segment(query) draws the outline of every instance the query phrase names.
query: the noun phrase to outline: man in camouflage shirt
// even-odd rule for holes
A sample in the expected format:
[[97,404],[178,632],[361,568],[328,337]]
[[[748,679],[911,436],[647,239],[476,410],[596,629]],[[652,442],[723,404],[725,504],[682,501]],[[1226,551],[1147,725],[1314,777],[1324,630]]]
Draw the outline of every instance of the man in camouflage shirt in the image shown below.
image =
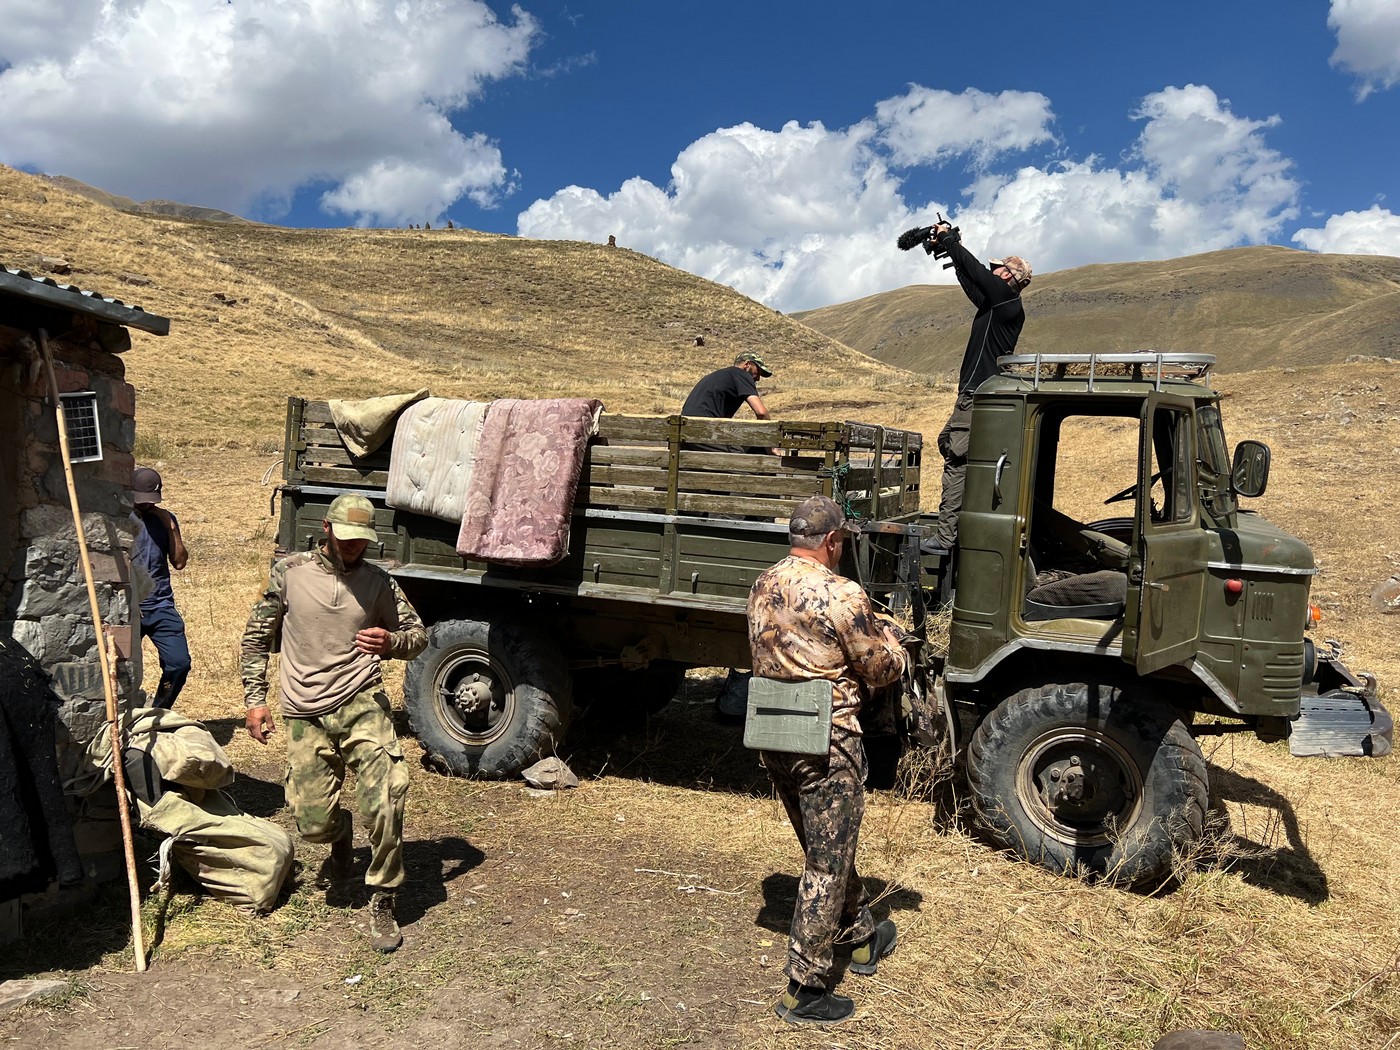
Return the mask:
[[365,548],[375,537],[372,503],[362,496],[342,495],[333,501],[324,520],[325,543],[319,549],[287,556],[274,563],[265,592],[252,611],[241,644],[241,672],[245,695],[247,731],[258,743],[266,744],[274,726],[268,704],[267,664],[270,653],[280,648],[280,698],[288,735],[285,795],[305,840],[331,844],[328,876],[343,880],[352,862],[353,818],[339,806],[346,764],[355,772],[360,813],[367,823],[372,857],[364,879],[370,890],[370,939],[377,951],[393,952],[403,941],[394,913],[395,890],[404,881],[402,827],[409,777],[391,720],[380,668],[382,658],[412,659],[426,647],[427,637],[423,623],[390,574],[363,559]]
[[874,690],[898,680],[907,666],[899,629],[890,618],[877,614],[859,585],[837,573],[847,533],[854,530],[835,501],[820,495],[802,502],[789,522],[790,554],[758,577],[747,604],[754,676],[789,681],[825,680],[832,682],[832,730],[827,755],[806,755],[764,751],[760,753],[806,856],[793,919],[787,967],[790,986],[774,1007],[779,1016],[790,1022],[832,1024],[850,1017],[854,1001],[830,990],[836,943],[852,945],[850,972],[874,975],[879,959],[894,949],[897,934],[893,921],[874,922],[854,861],[864,805],[865,757],[858,711]]

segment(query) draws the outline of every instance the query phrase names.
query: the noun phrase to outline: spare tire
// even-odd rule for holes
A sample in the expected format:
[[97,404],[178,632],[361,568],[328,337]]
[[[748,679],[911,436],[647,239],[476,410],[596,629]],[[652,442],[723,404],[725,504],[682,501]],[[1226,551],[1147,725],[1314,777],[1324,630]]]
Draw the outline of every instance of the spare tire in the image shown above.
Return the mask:
[[540,758],[555,752],[561,744],[572,713],[571,683],[564,654],[552,636],[524,621],[504,618],[492,621],[469,619],[439,621],[430,628],[428,648],[407,666],[404,696],[412,728],[435,765],[456,775],[502,778],[515,775]]

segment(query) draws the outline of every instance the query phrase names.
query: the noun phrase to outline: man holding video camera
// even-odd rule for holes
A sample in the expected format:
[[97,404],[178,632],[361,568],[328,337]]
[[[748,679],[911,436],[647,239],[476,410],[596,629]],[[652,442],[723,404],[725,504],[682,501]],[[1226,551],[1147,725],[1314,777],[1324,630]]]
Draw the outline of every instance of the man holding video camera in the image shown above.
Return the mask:
[[[1020,256],[992,259],[986,267],[961,244],[959,229],[944,221],[926,229],[925,250],[937,258],[947,258],[968,298],[977,310],[959,373],[958,392],[954,410],[938,438],[938,447],[945,463],[935,544],[950,551],[955,543],[965,481],[973,393],[984,380],[998,372],[997,358],[1013,354],[1025,320],[1020,292],[1031,282],[1032,267]],[[900,240],[901,249],[913,234],[924,230],[907,232]]]

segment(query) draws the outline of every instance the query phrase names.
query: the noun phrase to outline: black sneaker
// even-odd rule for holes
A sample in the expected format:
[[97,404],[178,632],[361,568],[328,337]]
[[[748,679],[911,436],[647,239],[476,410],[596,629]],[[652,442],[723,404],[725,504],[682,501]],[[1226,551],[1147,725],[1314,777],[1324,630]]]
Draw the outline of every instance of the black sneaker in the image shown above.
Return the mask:
[[879,923],[871,936],[853,949],[848,969],[853,973],[867,976],[876,974],[879,960],[893,952],[897,942],[897,929],[894,922],[887,919]]
[[774,1010],[778,1017],[792,1024],[834,1025],[850,1017],[854,1011],[853,999],[819,988],[812,988],[798,985],[796,981],[790,981],[788,989],[775,1004]]

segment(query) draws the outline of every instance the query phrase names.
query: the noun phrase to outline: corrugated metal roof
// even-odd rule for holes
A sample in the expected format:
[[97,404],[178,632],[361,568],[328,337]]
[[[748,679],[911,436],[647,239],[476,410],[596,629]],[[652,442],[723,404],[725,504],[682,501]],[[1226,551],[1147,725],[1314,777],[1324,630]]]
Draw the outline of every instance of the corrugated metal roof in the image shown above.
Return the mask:
[[36,276],[24,270],[0,267],[0,295],[13,295],[54,307],[92,316],[105,321],[162,336],[169,334],[170,322],[168,318],[146,312],[141,307],[127,304],[94,291],[85,290],[72,285],[60,284],[51,278]]

